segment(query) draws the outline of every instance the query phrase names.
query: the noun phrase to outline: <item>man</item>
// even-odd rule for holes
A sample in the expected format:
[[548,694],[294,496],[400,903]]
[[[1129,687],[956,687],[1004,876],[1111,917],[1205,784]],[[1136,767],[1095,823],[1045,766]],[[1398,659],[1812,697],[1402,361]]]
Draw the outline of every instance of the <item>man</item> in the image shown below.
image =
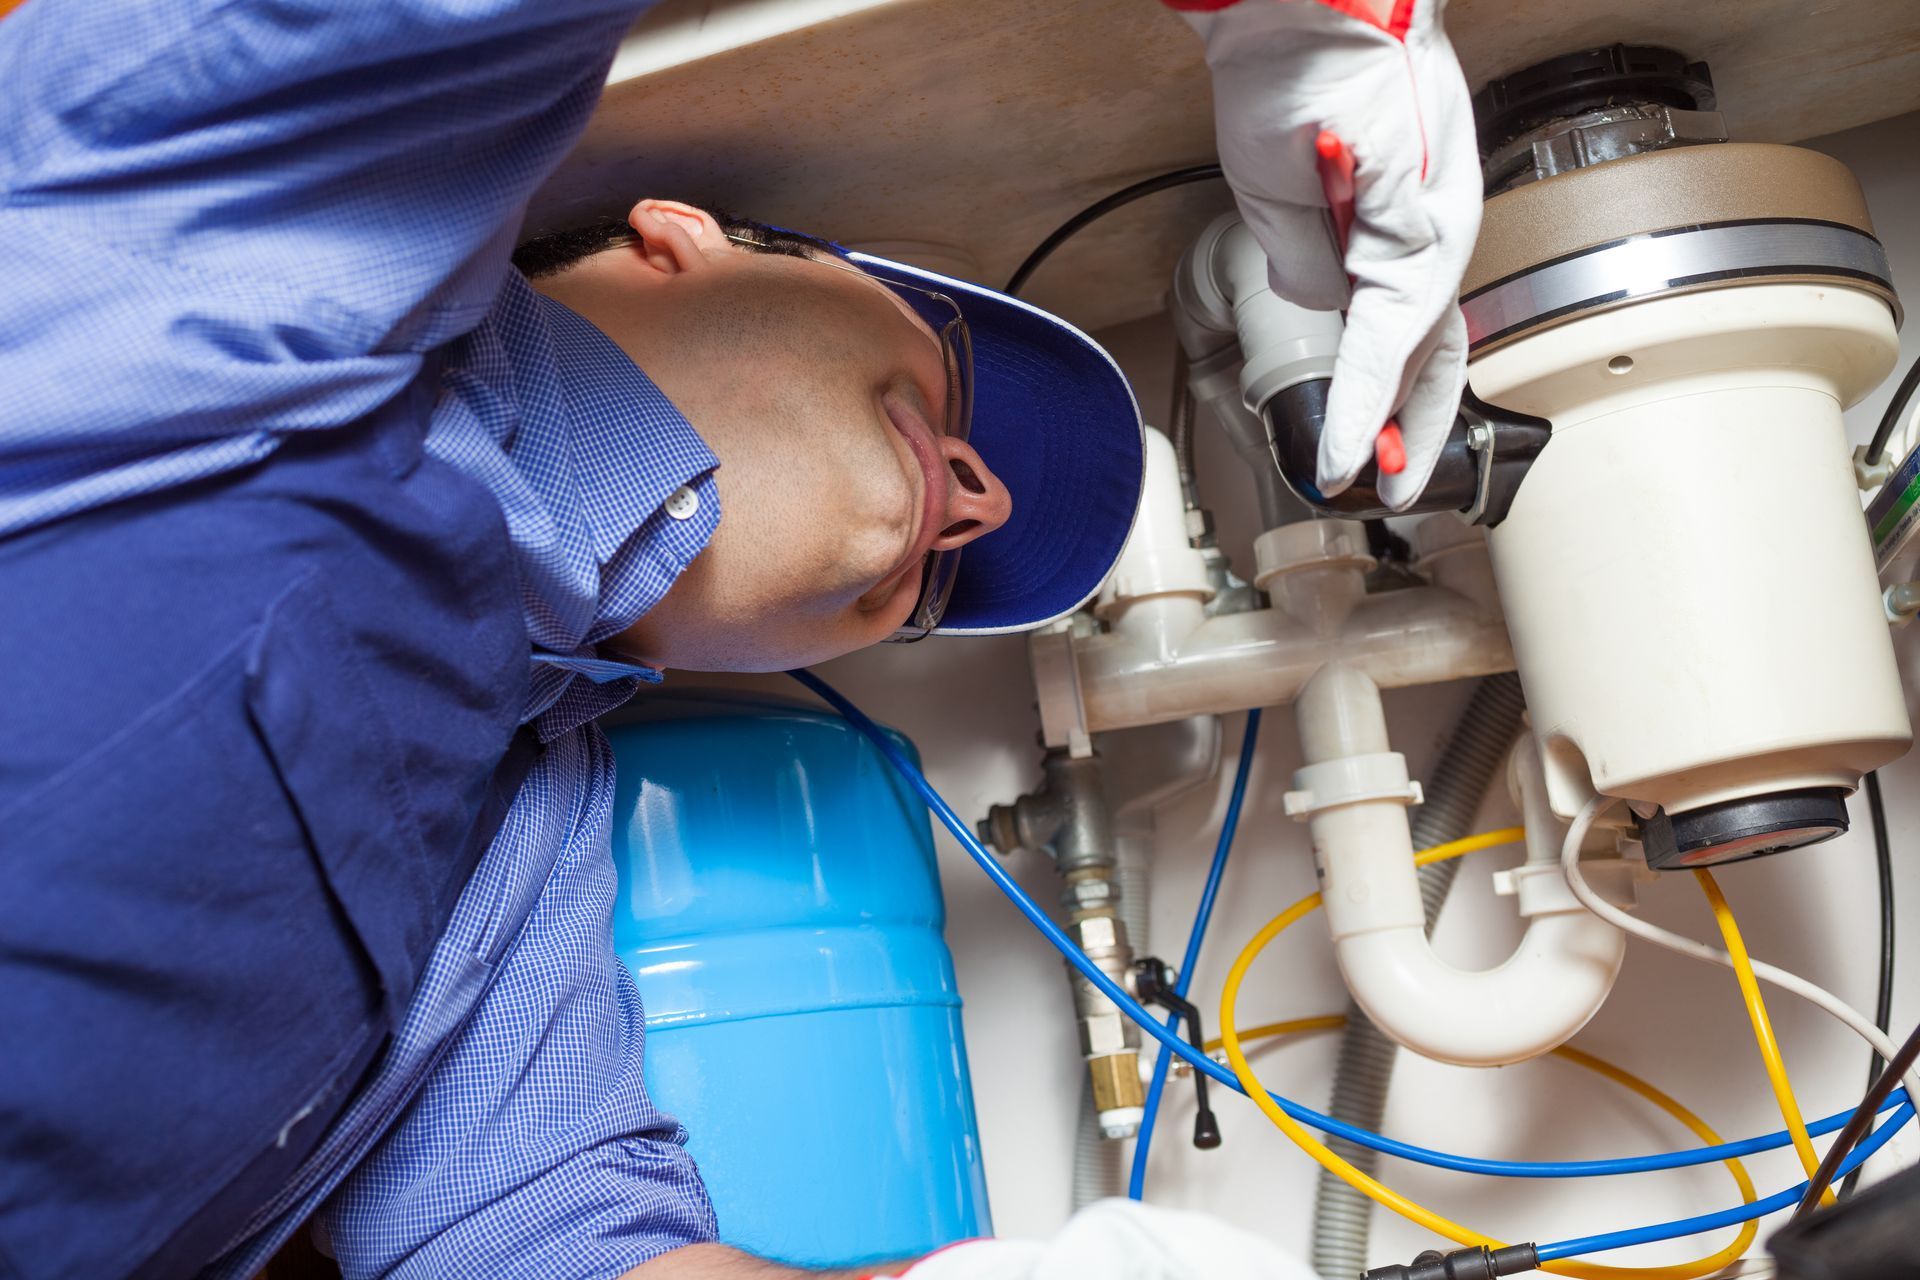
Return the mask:
[[[610,953],[609,752],[590,722],[664,667],[759,669],[804,664],[904,632],[1019,629],[1072,610],[1096,587],[1123,541],[1139,476],[1139,418],[1111,362],[1073,330],[1010,299],[666,201],[640,201],[622,232],[588,249],[534,246],[533,285],[506,264],[523,206],[581,128],[634,6],[626,0],[387,4],[31,1],[0,24],[0,73],[13,93],[1,177],[10,287],[0,293],[0,707],[0,1277],[246,1275],[315,1213],[349,1276],[778,1274],[710,1244],[715,1226],[675,1125],[645,1098],[639,994]],[[1143,1217],[1125,1227],[1172,1258],[1280,1275],[1288,1264],[1220,1225]],[[1365,334],[1373,253],[1406,232],[1363,191],[1351,324]],[[1007,1274],[1007,1245],[955,1249],[940,1266]],[[1446,364],[1410,344],[1382,404]],[[1225,77],[1249,55],[1214,31]],[[1069,1230],[1052,1246],[1088,1258],[1090,1233]],[[1364,173],[1405,170],[1361,150]]]

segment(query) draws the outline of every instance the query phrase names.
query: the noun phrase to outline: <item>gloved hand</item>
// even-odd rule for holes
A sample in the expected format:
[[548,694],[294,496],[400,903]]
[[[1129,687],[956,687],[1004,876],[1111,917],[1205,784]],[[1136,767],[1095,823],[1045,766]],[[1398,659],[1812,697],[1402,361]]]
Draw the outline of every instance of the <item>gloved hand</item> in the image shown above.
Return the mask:
[[1308,1265],[1258,1238],[1207,1215],[1168,1209],[1120,1199],[1101,1200],[1077,1212],[1053,1238],[1045,1242],[986,1240],[966,1242],[937,1252],[900,1273],[909,1280],[1082,1280],[1093,1276],[1112,1280],[1315,1280]]
[[[1454,420],[1465,379],[1466,335],[1455,298],[1479,228],[1482,186],[1468,90],[1441,23],[1442,0],[1396,0],[1386,25],[1375,23],[1363,0],[1166,0],[1174,8],[1213,10],[1184,15],[1204,39],[1213,82],[1217,138],[1222,165],[1245,221],[1268,255],[1273,290],[1292,303],[1315,310],[1347,309],[1317,462],[1318,486],[1329,495],[1345,489],[1372,455],[1380,428],[1397,414],[1407,453],[1403,471],[1380,476],[1381,497],[1396,510],[1411,503],[1425,485]],[[1315,142],[1326,130],[1352,152],[1352,224],[1343,255],[1329,230],[1329,203]]]

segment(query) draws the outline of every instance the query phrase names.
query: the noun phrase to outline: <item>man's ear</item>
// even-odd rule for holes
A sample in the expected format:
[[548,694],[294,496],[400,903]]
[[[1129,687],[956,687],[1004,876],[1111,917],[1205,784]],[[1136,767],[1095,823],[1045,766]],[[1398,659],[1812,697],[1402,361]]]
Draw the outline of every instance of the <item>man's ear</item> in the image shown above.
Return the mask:
[[664,274],[671,275],[702,269],[708,256],[725,252],[731,245],[712,216],[700,208],[674,201],[649,198],[638,202],[629,213],[629,223],[640,238],[642,254],[649,266]]

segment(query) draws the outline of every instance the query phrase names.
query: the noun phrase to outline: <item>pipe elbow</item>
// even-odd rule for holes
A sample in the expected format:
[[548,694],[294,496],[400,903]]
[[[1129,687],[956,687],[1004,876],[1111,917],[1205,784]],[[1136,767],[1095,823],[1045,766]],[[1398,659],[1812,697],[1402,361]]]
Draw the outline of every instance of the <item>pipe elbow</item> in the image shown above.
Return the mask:
[[1354,999],[1385,1035],[1423,1056],[1458,1065],[1485,1067],[1506,1065],[1539,1056],[1567,1041],[1593,1017],[1610,992],[1624,958],[1625,934],[1597,917],[1583,912],[1539,916],[1532,920],[1515,953],[1499,967],[1483,971],[1461,970],[1437,957],[1419,924],[1354,934],[1336,941],[1337,960]]

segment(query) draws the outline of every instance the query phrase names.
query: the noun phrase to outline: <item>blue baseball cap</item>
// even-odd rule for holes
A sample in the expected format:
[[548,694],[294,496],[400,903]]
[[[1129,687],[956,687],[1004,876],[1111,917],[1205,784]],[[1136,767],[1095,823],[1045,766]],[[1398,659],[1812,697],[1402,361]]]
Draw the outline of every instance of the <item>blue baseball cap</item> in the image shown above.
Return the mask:
[[1008,489],[1013,508],[1005,525],[963,547],[951,595],[935,635],[988,635],[1027,630],[1069,615],[1090,599],[1111,572],[1132,526],[1144,475],[1144,428],[1131,388],[1110,355],[1080,329],[1019,299],[979,285],[855,251],[845,259],[885,284],[944,293],[960,307],[970,332],[974,372],[970,444]]

